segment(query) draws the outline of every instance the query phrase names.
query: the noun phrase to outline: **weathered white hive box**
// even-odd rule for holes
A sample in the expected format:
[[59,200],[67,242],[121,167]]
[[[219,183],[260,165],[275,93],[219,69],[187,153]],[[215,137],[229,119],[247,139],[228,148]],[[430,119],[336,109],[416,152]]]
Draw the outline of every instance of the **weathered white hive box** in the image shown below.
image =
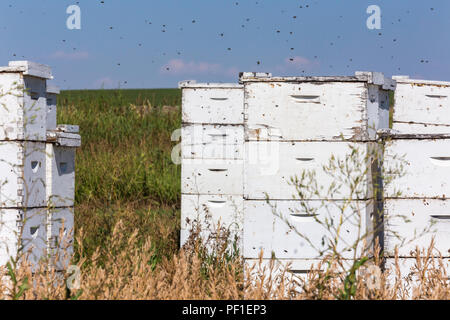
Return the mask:
[[51,208],[48,213],[47,220],[47,247],[48,253],[52,260],[52,264],[56,267],[57,270],[65,270],[69,265],[71,256],[73,252],[74,217],[74,207],[64,207],[62,208]]
[[182,91],[182,137],[181,148],[182,182],[181,218],[182,222],[181,239],[182,246],[186,241],[194,222],[199,222],[204,230],[202,236],[207,239],[216,229],[219,223],[223,227],[229,230],[232,236],[242,237],[243,213],[243,165],[244,153],[243,86],[238,84],[214,83],[197,83],[193,81],[186,81],[179,84]]
[[[267,198],[275,200],[291,200],[298,195],[291,179],[297,177],[300,181],[303,172],[315,172],[315,182],[322,188],[316,193],[305,196],[312,200],[320,199],[341,200],[346,199],[363,200],[373,198],[372,177],[372,164],[369,157],[376,152],[378,144],[370,142],[319,142],[315,141],[299,142],[280,141],[276,142],[265,142],[249,141],[245,144],[247,155],[245,162],[245,169],[244,198],[251,200],[263,200]],[[347,161],[349,167],[347,171],[351,172],[350,178],[336,170],[336,176],[332,176],[322,168],[328,165],[332,156],[337,160],[345,162],[350,156],[353,151],[357,151],[360,162]],[[340,178],[350,181],[357,178],[366,175],[356,188],[351,188],[350,184],[344,184],[334,192],[329,192],[330,188]],[[310,182],[307,178],[302,183]]]
[[81,146],[81,139],[78,133],[78,126],[59,125],[56,130],[48,132],[47,136],[49,142],[46,147],[47,164],[46,171],[46,192],[48,205],[54,207],[71,207],[74,205],[75,191],[75,160],[76,148]]
[[450,257],[450,202],[448,198],[450,190],[450,135],[406,134],[393,134],[385,141],[384,166],[384,171],[388,172],[403,165],[405,172],[402,176],[387,174],[386,178],[392,181],[384,189],[385,241],[385,254],[390,257],[394,256],[395,247],[399,247],[399,256],[404,257],[412,257],[416,246],[420,248],[428,248],[433,237],[435,238],[435,255],[439,252],[445,257]]
[[0,209],[0,265],[3,266],[10,260],[10,257],[16,258],[18,253],[27,256],[29,262],[33,264],[37,264],[41,258],[45,256],[47,252],[47,212],[46,208],[35,208],[31,209],[25,208],[23,209]]
[[397,83],[397,88],[395,92],[395,106],[392,118],[393,122],[392,128],[397,131],[404,134],[441,134],[450,133],[450,82],[421,80],[411,79],[407,76],[394,76]]
[[245,96],[244,113],[246,129],[246,141],[339,141],[343,139],[364,141],[376,139],[376,130],[389,127],[389,90],[395,90],[395,81],[385,77],[381,73],[369,72],[357,72],[353,77],[273,77],[269,74],[245,73],[240,74],[240,82],[244,84]]
[[0,208],[44,207],[47,205],[45,191],[45,168],[46,164],[45,143],[41,142],[11,141],[0,141]]
[[8,67],[0,67],[0,140],[13,140],[46,141],[46,124],[47,102],[46,98],[47,94],[46,79],[53,79],[50,67],[32,62],[24,61],[11,61]]
[[[358,239],[358,235],[363,236],[367,231],[367,222],[371,220],[373,202],[367,201],[356,201],[350,204],[339,201],[269,201],[260,201],[250,200],[244,202],[244,259],[257,259],[263,249],[263,259],[269,259],[273,257],[287,261],[307,260],[311,262],[321,258],[321,254],[329,244],[330,239],[334,239],[334,235],[323,225],[319,224],[317,220],[324,222],[326,218],[336,229],[342,213],[345,221],[341,226],[339,237],[338,251],[341,251],[344,259],[351,259],[354,254],[354,250],[348,247]],[[310,265],[306,264],[306,270],[309,270]],[[361,250],[362,246],[356,249]],[[344,207],[345,212],[341,212]]]

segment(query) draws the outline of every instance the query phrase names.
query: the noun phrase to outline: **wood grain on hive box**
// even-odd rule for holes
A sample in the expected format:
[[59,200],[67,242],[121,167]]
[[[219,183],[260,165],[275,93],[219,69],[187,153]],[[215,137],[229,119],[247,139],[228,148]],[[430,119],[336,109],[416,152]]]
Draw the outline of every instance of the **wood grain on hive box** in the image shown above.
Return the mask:
[[[377,87],[363,82],[310,82],[294,83],[273,81],[275,82],[253,82],[245,83],[245,110],[246,140],[279,140],[292,141],[315,140],[334,140],[349,139],[366,140],[375,138],[375,129],[388,128],[389,101],[387,91],[381,90]],[[260,132],[269,129],[269,134],[265,135]]]
[[[288,200],[298,196],[295,186],[290,180],[296,176],[300,178],[304,171],[315,172],[314,181],[305,180],[304,183],[311,182],[310,186],[317,182],[318,192],[309,194],[304,190],[307,195],[307,199],[368,199],[373,197],[371,178],[371,164],[368,156],[368,152],[375,149],[378,145],[374,143],[320,142],[264,142],[246,142],[245,147],[246,153],[245,168],[244,195],[246,199],[263,199],[267,196],[271,199],[283,199]],[[352,173],[350,178],[336,169],[336,174],[332,176],[333,170],[328,174],[323,170],[323,166],[328,164],[333,155],[336,160],[347,161],[349,169],[343,171]],[[332,193],[328,192],[330,186],[334,183],[339,183],[339,178],[344,178],[348,182]],[[366,177],[361,181],[355,190],[351,189],[352,179],[358,179],[366,172]],[[352,148],[356,149],[359,155],[351,160],[349,157],[353,150]],[[370,163],[365,164],[365,160]]]
[[[421,135],[415,135],[410,139],[395,139],[386,141],[385,145],[384,162],[384,170],[389,178],[393,179],[391,183],[385,187],[384,196],[388,198],[397,197],[397,190],[401,191],[400,198],[442,198],[444,199],[450,195],[450,139],[446,138],[442,139],[421,139]],[[389,174],[388,171],[393,168],[397,168],[403,165],[405,173],[402,177],[397,174]]]
[[228,195],[224,196],[214,195],[187,195],[183,194],[181,201],[181,229],[189,229],[195,221],[199,222],[203,227],[208,228],[208,227],[213,231],[216,226],[220,223],[222,227],[234,230],[242,230],[243,220],[243,200],[242,196],[232,196]]
[[400,131],[402,133],[414,134],[429,133],[450,133],[450,82],[437,81],[417,80],[401,77],[394,77],[397,82],[397,88],[395,92],[395,106],[393,114],[393,129]]
[[0,208],[39,207],[43,207],[47,205],[45,193],[45,170],[46,164],[45,143],[35,142],[0,141],[0,171],[2,175],[0,178]]
[[73,249],[74,219],[74,208],[50,208],[48,212],[48,224],[47,228],[49,253],[54,258],[52,262],[57,270],[64,270],[69,266]]
[[243,125],[184,125],[182,128],[182,157],[186,159],[243,159],[244,137],[244,129]]
[[52,79],[51,72],[48,66],[38,64],[25,61],[13,61],[6,67],[0,67],[0,106],[0,140],[21,140],[46,141],[46,130],[47,96],[46,79]]
[[182,90],[182,119],[183,123],[212,124],[243,124],[243,89],[242,85],[236,84],[212,84],[208,83],[202,84],[198,84],[194,82],[179,83]]
[[[373,201],[354,201],[345,203],[341,201],[278,201],[244,200],[244,258],[258,258],[261,250],[264,250],[263,257],[270,258],[274,256],[279,259],[318,259],[322,257],[320,250],[327,248],[327,244],[335,233],[329,231],[325,226],[320,224],[317,220],[325,222],[325,218],[335,229],[339,225],[340,217],[344,218],[340,229],[338,247],[338,251],[342,251],[342,258],[353,258],[354,250],[343,251],[365,235],[370,241],[372,229],[370,216],[373,211]],[[358,249],[362,249],[362,243]]]
[[185,194],[198,194],[221,195],[242,195],[243,191],[243,160],[225,160],[203,159],[186,159],[182,161],[181,184],[181,191]]
[[45,257],[47,245],[47,210],[44,208],[36,208],[34,209],[0,209],[0,265],[5,265],[11,257],[13,258],[17,257],[19,247],[19,243],[24,247],[20,250],[22,254],[28,255],[28,259],[34,266],[38,263],[40,259]]
[[46,170],[46,187],[47,201],[50,206],[59,207],[69,207],[74,205],[75,197],[75,157],[76,149],[71,147],[66,147],[51,143],[46,144],[47,165]]
[[428,249],[431,243],[432,238],[435,239],[433,255],[438,256],[450,257],[450,200],[422,199],[387,199],[384,204],[385,224],[385,255],[392,257],[395,255],[395,247],[398,247],[398,252],[400,257],[408,257],[415,256],[414,252],[417,246],[420,249]]

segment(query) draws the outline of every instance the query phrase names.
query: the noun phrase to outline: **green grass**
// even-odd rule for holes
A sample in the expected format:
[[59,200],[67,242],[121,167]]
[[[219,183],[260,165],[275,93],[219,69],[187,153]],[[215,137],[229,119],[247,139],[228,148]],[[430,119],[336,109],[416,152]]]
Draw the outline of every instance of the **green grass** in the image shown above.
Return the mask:
[[176,105],[181,105],[181,90],[177,89],[123,89],[119,90],[115,89],[109,90],[77,90],[63,91],[59,98],[61,103],[64,103],[72,101],[79,101],[88,102],[91,100],[99,100],[107,102],[118,102],[126,104],[133,104],[142,105],[145,103],[150,102],[152,106],[162,106],[167,105],[171,106]]
[[[181,115],[180,108],[181,92],[177,89],[152,89],[148,90],[107,90],[63,91],[58,100],[58,124],[79,124],[83,147],[77,150],[76,169],[76,229],[84,229],[83,244],[84,248],[89,254],[106,243],[116,222],[122,218],[129,227],[130,234],[136,227],[144,238],[150,233],[155,237],[155,244],[162,255],[167,255],[176,248],[179,225],[180,191],[180,167],[172,163],[171,156],[172,148],[178,143],[170,141],[172,132],[181,127]],[[157,241],[161,236],[156,227],[162,224],[171,227],[163,233],[170,239]],[[177,106],[170,109],[162,106]]]

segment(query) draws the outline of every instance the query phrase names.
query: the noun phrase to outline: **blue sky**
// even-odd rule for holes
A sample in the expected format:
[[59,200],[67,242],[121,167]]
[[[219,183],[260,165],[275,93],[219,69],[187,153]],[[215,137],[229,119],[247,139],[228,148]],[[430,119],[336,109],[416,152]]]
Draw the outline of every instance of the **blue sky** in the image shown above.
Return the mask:
[[[92,88],[152,88],[175,87],[179,81],[189,79],[200,81],[236,82],[240,71],[260,71],[271,72],[275,75],[351,75],[358,70],[380,71],[387,75],[406,74],[412,77],[434,80],[450,80],[450,43],[447,33],[450,28],[450,0],[398,0],[394,1],[336,0],[297,1],[291,0],[145,0],[91,0],[71,1],[59,0],[2,0],[0,4],[0,65],[6,65],[9,60],[31,60],[53,66],[55,83],[65,89]],[[365,12],[369,5],[378,5],[382,10],[381,30],[369,30],[365,24],[369,15]],[[81,9],[81,30],[68,30],[66,7],[77,3]]]

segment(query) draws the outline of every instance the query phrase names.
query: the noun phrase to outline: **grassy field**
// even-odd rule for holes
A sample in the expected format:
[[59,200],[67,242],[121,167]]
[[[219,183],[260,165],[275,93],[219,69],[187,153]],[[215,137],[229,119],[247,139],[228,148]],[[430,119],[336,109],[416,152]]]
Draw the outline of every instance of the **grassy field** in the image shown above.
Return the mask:
[[[77,151],[76,170],[76,227],[84,230],[83,244],[84,250],[90,254],[99,246],[105,246],[117,221],[121,218],[129,232],[139,225],[140,237],[144,238],[150,235],[155,238],[156,254],[158,261],[164,255],[172,254],[177,249],[180,201],[180,166],[174,165],[171,160],[171,151],[174,144],[170,138],[173,131],[181,126],[181,91],[177,89],[155,89],[151,90],[105,90],[63,91],[59,97],[58,114],[58,123],[79,124],[82,138],[82,147]],[[159,223],[169,227],[169,234],[161,237]]]

